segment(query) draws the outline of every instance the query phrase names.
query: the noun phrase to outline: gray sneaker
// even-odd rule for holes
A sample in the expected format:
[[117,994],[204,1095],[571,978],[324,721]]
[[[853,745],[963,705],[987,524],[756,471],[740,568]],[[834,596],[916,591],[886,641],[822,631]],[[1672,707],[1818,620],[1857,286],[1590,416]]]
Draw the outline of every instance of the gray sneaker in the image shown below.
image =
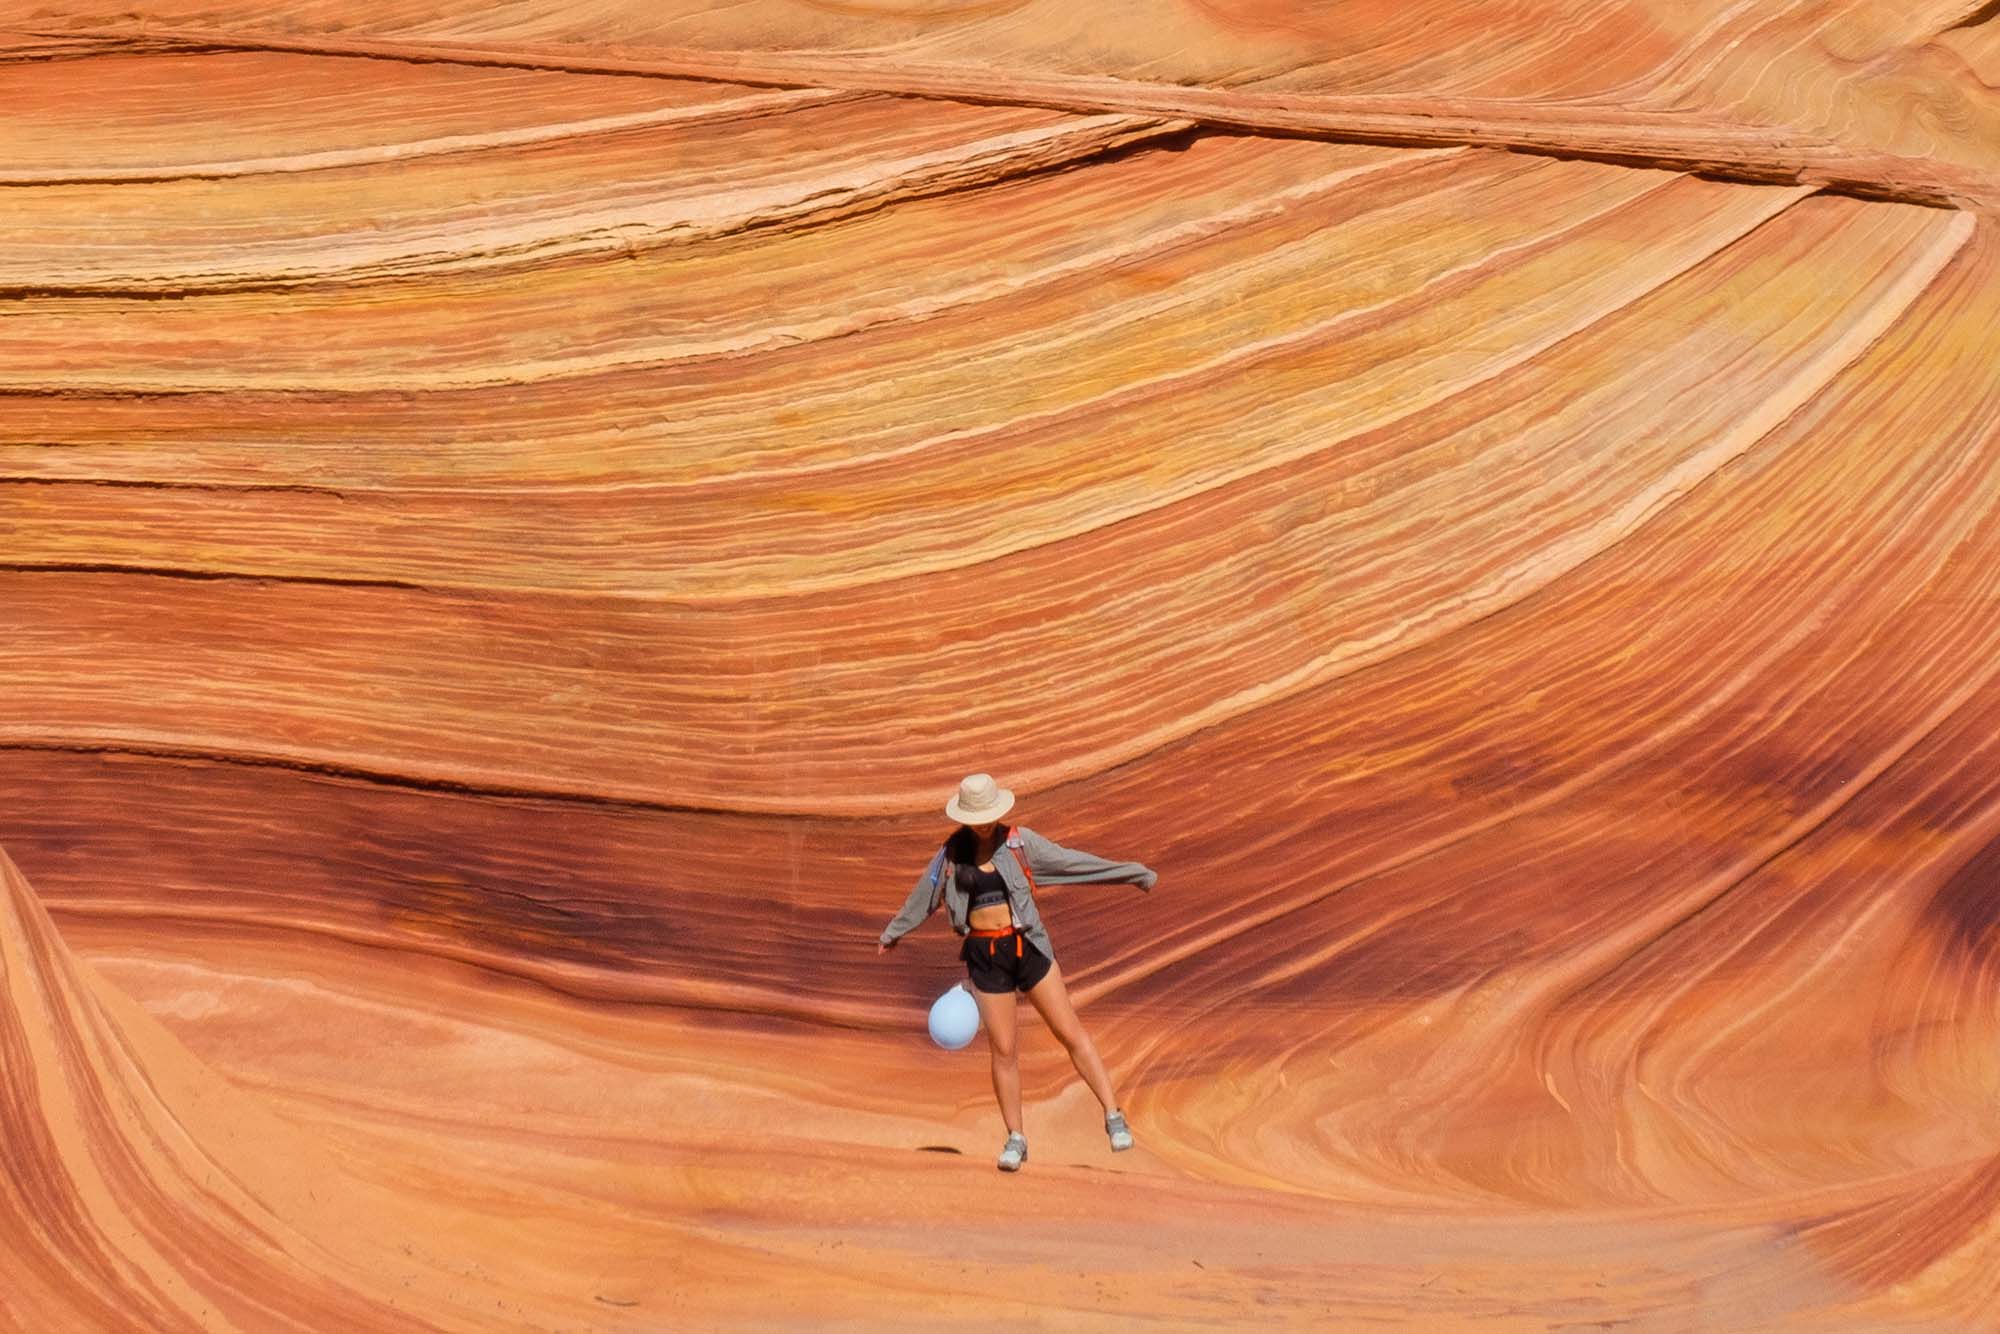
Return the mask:
[[1027,1157],[1027,1143],[1024,1136],[1017,1132],[1011,1132],[997,1161],[998,1169],[1005,1171],[1017,1171]]
[[1134,1141],[1121,1111],[1114,1110],[1106,1115],[1105,1124],[1111,1147],[1114,1151],[1123,1151],[1133,1147]]

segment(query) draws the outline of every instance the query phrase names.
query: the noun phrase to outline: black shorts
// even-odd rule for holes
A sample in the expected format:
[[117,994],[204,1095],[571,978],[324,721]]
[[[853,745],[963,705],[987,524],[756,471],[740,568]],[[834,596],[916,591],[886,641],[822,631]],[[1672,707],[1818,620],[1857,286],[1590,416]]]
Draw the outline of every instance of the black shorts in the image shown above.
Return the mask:
[[1016,927],[1011,936],[968,936],[963,941],[959,957],[965,962],[972,985],[979,991],[991,994],[1030,990],[1047,975],[1053,962],[1030,941],[1021,928]]

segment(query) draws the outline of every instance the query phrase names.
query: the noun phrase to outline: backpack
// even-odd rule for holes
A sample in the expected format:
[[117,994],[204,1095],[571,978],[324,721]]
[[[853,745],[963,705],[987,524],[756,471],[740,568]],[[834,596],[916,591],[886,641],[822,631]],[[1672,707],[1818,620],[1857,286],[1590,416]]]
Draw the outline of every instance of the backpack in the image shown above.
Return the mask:
[[[1011,826],[1003,845],[1015,852],[1015,859],[1030,887],[1031,894],[1038,894],[1038,889],[1029,866],[1021,836],[1021,826]],[[929,874],[931,884],[935,892],[933,912],[942,895],[939,878],[949,847],[949,836],[933,857]]]

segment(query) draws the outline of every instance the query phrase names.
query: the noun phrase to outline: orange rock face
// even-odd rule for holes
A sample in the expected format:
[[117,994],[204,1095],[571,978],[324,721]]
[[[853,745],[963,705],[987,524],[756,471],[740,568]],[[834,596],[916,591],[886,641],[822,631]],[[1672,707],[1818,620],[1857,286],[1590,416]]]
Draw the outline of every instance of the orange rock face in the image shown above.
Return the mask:
[[[108,17],[51,6],[0,13],[0,977],[0,1331],[926,1329],[995,1318],[1026,1328],[1986,1330],[2000,1325],[2000,31],[1992,4],[1006,4],[238,6],[168,1]],[[1028,1167],[1005,1177],[986,1045],[932,1047],[924,1012],[963,972],[942,914],[886,955],[874,943],[949,824],[938,808],[978,769],[1017,790],[1021,821],[1064,844],[1152,866],[1158,887],[1044,885],[1038,896],[1070,995],[1139,1141],[1114,1157],[1090,1089],[1032,1007],[1019,1007]]]

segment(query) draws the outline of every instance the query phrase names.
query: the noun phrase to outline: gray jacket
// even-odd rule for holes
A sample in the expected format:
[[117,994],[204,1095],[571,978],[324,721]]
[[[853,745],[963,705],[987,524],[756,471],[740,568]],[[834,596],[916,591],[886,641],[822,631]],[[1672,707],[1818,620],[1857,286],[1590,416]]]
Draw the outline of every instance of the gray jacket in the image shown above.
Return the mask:
[[[1053,962],[1055,955],[1014,848],[1016,840],[1038,884],[1117,882],[1136,884],[1142,891],[1150,891],[1157,879],[1156,873],[1140,863],[1111,861],[1057,844],[1017,825],[993,857],[994,867],[1006,884],[1013,917],[1028,939]],[[941,845],[900,911],[879,936],[884,946],[917,927],[943,904],[947,907],[952,928],[961,938],[969,934],[969,898],[958,886],[954,865],[948,860],[948,845]]]

